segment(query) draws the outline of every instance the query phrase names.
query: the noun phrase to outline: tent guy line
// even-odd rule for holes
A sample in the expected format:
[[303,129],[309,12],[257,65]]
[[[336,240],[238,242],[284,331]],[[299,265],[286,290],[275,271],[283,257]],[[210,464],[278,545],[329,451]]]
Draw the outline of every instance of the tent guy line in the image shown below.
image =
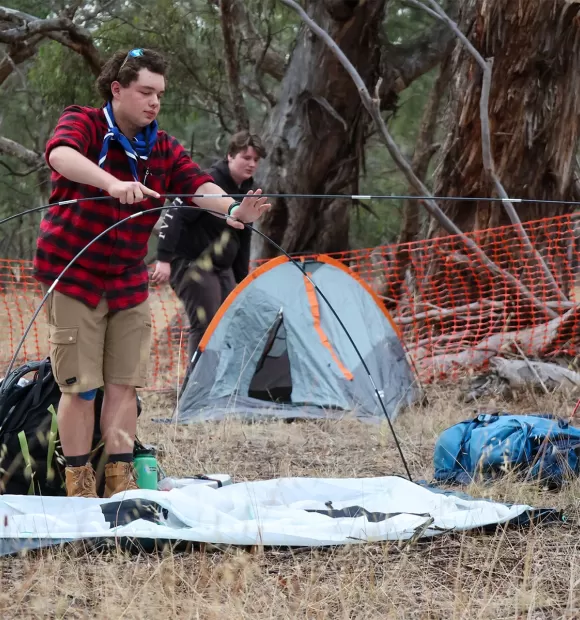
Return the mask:
[[[184,205],[170,205],[147,209],[132,214],[113,224],[96,236],[77,253],[65,267],[46,292],[28,324],[14,352],[5,376],[8,377],[12,370],[18,355],[33,324],[49,296],[56,287],[59,281],[72,265],[98,240],[125,222],[139,217],[145,214],[168,209],[188,209],[195,208],[212,214],[223,219],[228,219],[223,214],[209,209]],[[317,285],[310,277],[303,267],[282,248],[266,235],[252,226],[245,224],[243,225],[253,232],[258,234],[285,256],[303,273],[305,279],[309,282],[324,301],[342,328],[360,360],[374,391],[388,424],[408,478],[412,482],[412,477],[400,444],[380,393],[365,361],[351,335],[327,298]],[[5,381],[0,386],[0,396],[4,391]]]

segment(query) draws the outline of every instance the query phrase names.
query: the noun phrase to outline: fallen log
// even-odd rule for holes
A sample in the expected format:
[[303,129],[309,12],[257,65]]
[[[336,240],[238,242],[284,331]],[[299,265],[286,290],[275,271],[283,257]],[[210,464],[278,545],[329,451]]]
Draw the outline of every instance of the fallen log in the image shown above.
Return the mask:
[[506,359],[499,357],[492,357],[490,361],[490,366],[495,374],[509,383],[510,387],[515,388],[529,387],[543,390],[571,392],[580,390],[580,374],[556,364],[528,360]]
[[450,342],[459,341],[469,341],[476,337],[474,333],[469,331],[463,331],[453,334],[447,335],[431,336],[423,338],[422,339],[408,345],[408,349],[411,350],[429,346],[429,347],[448,346]]
[[484,339],[477,345],[461,352],[452,354],[448,353],[415,360],[419,372],[430,378],[445,376],[458,369],[475,369],[484,366],[490,359],[510,350],[515,342],[528,355],[532,357],[539,357],[572,325],[576,323],[580,314],[580,305],[576,305],[564,314],[546,323],[522,330],[512,332],[495,334]]
[[411,324],[423,319],[432,318],[440,318],[461,315],[461,318],[466,318],[463,314],[478,310],[481,312],[471,318],[478,318],[491,309],[496,308],[503,308],[503,303],[485,300],[484,301],[451,308],[445,308],[437,307],[431,310],[414,314],[410,316],[397,316],[393,317],[394,322],[400,325],[406,325]]

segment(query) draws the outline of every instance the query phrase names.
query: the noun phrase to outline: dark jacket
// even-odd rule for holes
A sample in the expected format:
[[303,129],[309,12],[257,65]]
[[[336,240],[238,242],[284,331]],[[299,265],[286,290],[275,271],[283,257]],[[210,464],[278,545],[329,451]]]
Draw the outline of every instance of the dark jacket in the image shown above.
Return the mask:
[[[169,262],[177,258],[196,260],[202,255],[209,254],[216,269],[232,268],[237,283],[247,276],[249,269],[251,231],[247,229],[241,230],[235,229],[228,225],[225,220],[197,209],[169,209],[164,216],[160,229],[157,255],[158,261]],[[215,164],[207,171],[218,185],[228,194],[245,194],[255,185],[252,177],[238,186],[230,175],[227,161],[221,160]],[[221,252],[216,252],[213,246],[214,242],[219,241],[224,230],[229,233],[229,241]]]

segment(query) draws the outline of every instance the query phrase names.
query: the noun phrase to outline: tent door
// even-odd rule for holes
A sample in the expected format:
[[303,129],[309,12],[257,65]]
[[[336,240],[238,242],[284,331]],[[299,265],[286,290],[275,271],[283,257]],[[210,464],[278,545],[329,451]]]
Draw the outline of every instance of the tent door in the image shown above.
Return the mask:
[[256,370],[249,387],[248,396],[261,400],[280,403],[291,403],[292,385],[289,360],[286,343],[286,332],[283,320],[283,312],[282,307],[278,313],[276,319],[269,331],[264,349],[256,367]]

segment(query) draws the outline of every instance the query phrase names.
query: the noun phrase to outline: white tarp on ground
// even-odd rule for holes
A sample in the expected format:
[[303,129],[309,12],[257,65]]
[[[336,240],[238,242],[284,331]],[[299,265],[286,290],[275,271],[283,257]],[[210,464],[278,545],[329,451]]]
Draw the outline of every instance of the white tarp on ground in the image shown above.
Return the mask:
[[[524,505],[508,505],[482,500],[468,500],[435,492],[398,477],[347,479],[290,478],[234,484],[217,489],[196,485],[166,492],[138,490],[115,496],[109,500],[0,495],[0,554],[9,552],[19,541],[44,539],[38,546],[66,540],[124,537],[191,541],[236,545],[309,546],[336,545],[376,541],[407,539],[416,534],[431,536],[450,530],[462,530],[507,522],[532,508]],[[125,525],[112,527],[105,517],[106,504],[122,500],[150,500],[162,508],[157,523],[141,518]],[[323,514],[309,510],[335,511],[353,507],[361,507],[373,515],[349,517]]]

